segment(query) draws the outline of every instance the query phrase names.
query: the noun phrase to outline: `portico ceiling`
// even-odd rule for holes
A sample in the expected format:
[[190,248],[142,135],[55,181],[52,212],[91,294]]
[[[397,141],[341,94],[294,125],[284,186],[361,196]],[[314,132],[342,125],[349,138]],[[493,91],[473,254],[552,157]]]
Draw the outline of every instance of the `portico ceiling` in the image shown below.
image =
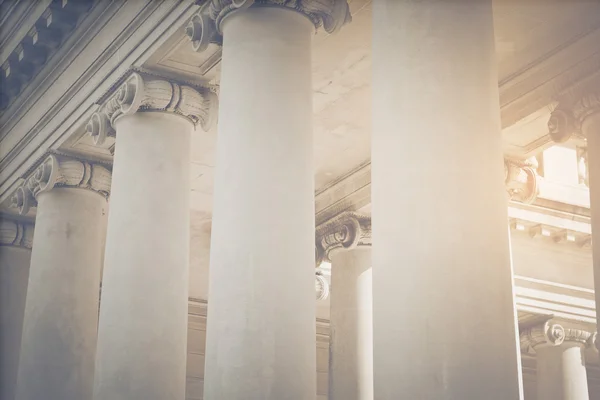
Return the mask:
[[[593,1],[529,0],[525,2],[510,0],[498,0],[494,4],[500,95],[506,152],[514,156],[527,157],[550,145],[546,125],[554,101],[561,92],[600,69],[600,48],[592,44],[600,42],[600,17],[592,12]],[[319,31],[314,40],[313,63],[313,90],[315,154],[315,182],[317,192],[370,160],[371,98],[371,0],[350,0],[353,22],[333,36]],[[150,59],[145,67],[153,71],[194,81],[219,83],[219,48],[215,45],[203,53],[195,53],[181,28]],[[192,197],[194,206],[205,211],[211,209],[212,185],[216,131],[199,133],[194,137]]]
[[[494,8],[501,109],[505,150],[508,155],[526,158],[551,145],[546,125],[550,112],[559,96],[587,83],[600,69],[600,18],[595,11],[595,0],[570,1],[566,0],[495,0]],[[371,0],[349,0],[353,21],[336,34],[330,35],[320,30],[314,38],[313,55],[313,81],[315,180],[315,188],[318,193],[370,161],[371,97]],[[186,14],[170,30],[161,45],[155,47],[141,67],[166,76],[199,84],[219,85],[220,47],[212,43],[206,52],[198,53],[194,51],[184,29],[190,14]],[[194,210],[210,215],[212,208],[212,193],[217,129],[213,128],[210,132],[203,132],[199,129],[193,137],[192,156],[192,206]],[[92,139],[85,135],[84,122],[71,137],[61,144],[61,151],[110,161],[113,142],[109,140],[103,147],[94,146]]]

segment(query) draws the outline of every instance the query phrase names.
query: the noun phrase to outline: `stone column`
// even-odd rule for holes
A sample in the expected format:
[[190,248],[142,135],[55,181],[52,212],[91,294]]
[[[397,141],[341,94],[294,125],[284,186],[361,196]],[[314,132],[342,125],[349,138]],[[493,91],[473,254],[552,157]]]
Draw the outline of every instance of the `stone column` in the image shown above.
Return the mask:
[[104,218],[106,214],[107,199],[110,188],[110,173],[105,167],[79,160],[50,155],[37,168],[33,174],[17,192],[13,201],[26,215],[28,206],[37,201],[36,226],[33,243],[22,335],[16,394],[16,400],[50,399],[73,400],[87,399],[91,398],[97,330],[98,293],[101,267]]
[[3,213],[0,217],[0,399],[14,400],[14,395],[16,384],[23,321],[29,273],[34,227],[31,221],[18,219],[12,216]]
[[373,328],[371,254],[371,217],[353,213],[344,213],[317,228],[317,244],[322,250],[324,258],[332,263],[332,285],[330,309],[330,331],[329,400],[373,400]]
[[109,135],[117,135],[113,172],[113,186],[107,232],[94,387],[94,400],[136,399],[155,400],[185,399],[190,211],[190,139],[196,123],[208,130],[216,104],[216,95],[208,90],[171,82],[158,77],[132,72],[110,96],[88,124],[88,131],[99,142]]
[[507,220],[507,200],[505,192],[492,9],[492,0],[440,1],[429,0],[417,1],[373,0],[373,109],[372,159],[373,287],[374,351],[374,388],[376,400],[388,400],[401,398],[426,400],[459,399],[514,400],[520,396],[518,351]]
[[590,332],[578,329],[566,328],[551,321],[547,321],[520,332],[522,349],[530,346],[536,354],[537,358],[536,362],[537,366],[536,376],[537,384],[537,395],[539,399],[548,400],[589,400],[588,386],[584,352],[592,336]]
[[[583,164],[579,166],[581,180],[589,187],[592,231],[592,250],[596,304],[596,309],[600,309],[600,241],[598,237],[600,230],[600,82],[596,82],[588,86],[594,90],[579,95],[576,99],[566,99],[560,103],[558,108],[552,113],[548,124],[550,137],[557,143],[565,142],[574,136],[583,137],[587,143],[586,148],[579,150],[585,152],[579,157]],[[598,313],[598,324],[600,327],[600,313]]]
[[276,1],[227,0],[209,3],[192,21],[187,30],[199,52],[211,41],[223,41],[221,72],[219,137],[217,149],[213,219],[211,246],[204,396],[205,400],[274,399],[313,399],[316,393],[314,238],[314,180],[312,126],[311,42],[316,26],[323,25],[329,31],[337,30],[349,16],[347,2],[343,0],[281,2]]

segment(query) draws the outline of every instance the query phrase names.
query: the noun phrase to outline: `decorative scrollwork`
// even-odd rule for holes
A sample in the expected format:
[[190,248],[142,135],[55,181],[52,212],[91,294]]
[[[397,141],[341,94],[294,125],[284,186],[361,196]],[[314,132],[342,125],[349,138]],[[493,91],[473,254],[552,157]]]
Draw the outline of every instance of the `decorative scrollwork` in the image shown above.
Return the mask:
[[232,13],[241,11],[250,7],[269,6],[285,7],[300,12],[310,19],[317,29],[321,27],[328,33],[335,33],[352,20],[348,5],[347,0],[210,0],[209,4],[193,16],[185,29],[186,34],[192,42],[194,50],[201,52],[207,49],[209,43],[222,43],[222,21]]
[[367,246],[371,246],[371,218],[367,216],[351,212],[345,212],[317,227],[317,237],[316,242],[317,256],[317,260],[326,260],[330,261],[334,252],[345,249],[350,249],[360,245]]
[[55,187],[74,187],[92,190],[106,197],[110,195],[111,176],[111,172],[103,166],[98,164],[94,164],[84,161],[54,155],[50,155],[43,160],[33,172],[16,190],[11,199],[11,206],[18,209],[19,213],[23,215],[27,214],[32,206],[35,206],[37,197],[42,193],[50,191]]
[[316,300],[324,300],[328,298],[330,292],[329,283],[325,277],[318,273],[317,272],[315,276],[316,294]]
[[5,246],[23,247],[28,249],[32,248],[34,229],[33,223],[26,221],[16,219],[6,215],[0,215],[0,245]]
[[180,115],[191,121],[194,125],[198,124],[206,131],[210,129],[216,120],[217,112],[217,94],[206,88],[198,88],[169,81],[162,78],[136,72],[132,72],[98,111],[93,114],[86,126],[86,132],[93,137],[96,144],[100,145],[109,137],[116,135],[115,128],[115,122],[119,117],[136,113],[154,111],[168,112]]
[[526,160],[505,159],[504,168],[505,166],[505,186],[510,199],[525,203],[532,203],[536,198],[539,192],[538,173],[537,175],[538,161],[533,157]]

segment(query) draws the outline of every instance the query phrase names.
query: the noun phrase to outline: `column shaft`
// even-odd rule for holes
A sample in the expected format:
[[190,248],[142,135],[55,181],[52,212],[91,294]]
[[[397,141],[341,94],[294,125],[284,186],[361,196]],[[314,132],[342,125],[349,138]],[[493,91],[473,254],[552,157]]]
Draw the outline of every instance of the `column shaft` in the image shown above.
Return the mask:
[[331,338],[330,349],[329,396],[330,400],[373,400],[373,336],[371,250],[370,246],[362,246],[348,250],[337,251],[332,257],[332,285],[330,313]]
[[147,112],[122,116],[116,122],[117,141],[114,163],[112,192],[107,235],[94,390],[94,400],[136,399],[157,400],[185,398],[189,241],[189,195],[190,137],[193,127],[189,121],[177,115],[157,112]]
[[582,344],[566,342],[559,346],[538,347],[536,350],[537,356],[537,393],[538,399],[549,400],[589,400],[587,375],[583,353],[584,349]]
[[[583,121],[582,130],[587,139],[588,165],[589,182],[592,234],[592,252],[596,303],[596,309],[600,311],[600,210],[600,111],[588,117]],[[598,326],[600,326],[600,313],[598,313],[599,322]]]
[[208,400],[268,399],[314,399],[316,392],[314,238],[314,193],[311,88],[311,39],[314,27],[307,17],[292,10],[274,7],[255,7],[233,13],[222,22],[224,37],[220,97],[220,110],[211,248],[204,398]]
[[16,384],[23,321],[31,255],[31,249],[18,246],[0,246],[0,399],[13,400]]
[[379,400],[405,398],[426,400],[459,399],[514,400],[519,398],[519,377],[510,256],[507,229],[507,201],[505,192],[491,1],[416,1],[374,0],[373,108],[372,171],[374,364],[375,398]]
[[106,212],[107,201],[103,196],[90,190],[66,187],[57,187],[37,195],[38,204],[24,319],[16,396],[17,400],[51,399],[72,400],[90,399],[92,391],[98,315],[98,295],[101,265],[102,244],[104,232],[102,228]]

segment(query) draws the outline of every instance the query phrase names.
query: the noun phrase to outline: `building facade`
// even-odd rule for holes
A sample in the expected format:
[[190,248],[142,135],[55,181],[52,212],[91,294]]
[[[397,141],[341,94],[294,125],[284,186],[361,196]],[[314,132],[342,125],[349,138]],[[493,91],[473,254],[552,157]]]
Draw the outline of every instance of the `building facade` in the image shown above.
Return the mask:
[[470,0],[460,2],[397,0],[88,0],[20,0],[1,3],[0,178],[0,398],[9,400],[248,399],[390,400],[395,399],[600,400],[600,357],[598,352],[596,306],[600,301],[600,242],[592,234],[600,230],[600,35],[599,2]]

